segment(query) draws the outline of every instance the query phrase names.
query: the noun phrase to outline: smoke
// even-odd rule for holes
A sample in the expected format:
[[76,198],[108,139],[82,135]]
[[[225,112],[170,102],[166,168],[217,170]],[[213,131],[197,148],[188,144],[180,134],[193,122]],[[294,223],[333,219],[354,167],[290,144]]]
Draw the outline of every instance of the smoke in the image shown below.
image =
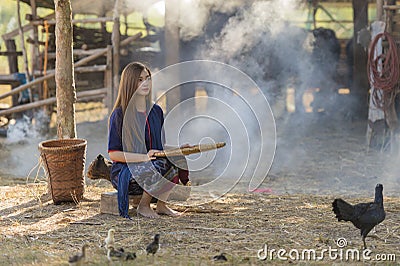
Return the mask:
[[17,119],[12,119],[8,125],[6,138],[1,140],[2,144],[2,152],[0,156],[0,168],[2,173],[17,177],[26,177],[28,174],[38,163],[39,158],[38,153],[38,143],[46,138],[44,131],[48,129],[48,125],[45,121],[49,119],[44,111],[38,111],[34,116],[34,118],[31,118],[26,115],[22,115],[22,117]]
[[218,1],[210,0],[193,0],[189,1],[179,1],[179,5],[180,15],[178,23],[180,30],[180,38],[185,41],[188,41],[200,35],[203,35],[211,14],[212,12],[231,13],[238,7],[243,4],[243,1],[236,0],[230,1],[216,0]]
[[[277,153],[273,168],[274,176],[281,175],[292,184],[292,191],[300,192],[309,191],[331,191],[333,181],[340,180],[341,189],[349,190],[349,184],[354,185],[362,179],[369,181],[362,188],[368,190],[374,187],[373,183],[384,180],[384,177],[377,179],[370,177],[371,173],[382,174],[362,165],[362,156],[358,157],[360,161],[351,166],[350,175],[342,174],[336,165],[347,165],[347,154],[334,160],[330,157],[335,153],[334,148],[350,149],[355,147],[357,153],[365,153],[363,136],[356,145],[351,140],[352,134],[358,134],[353,127],[337,126],[330,121],[334,119],[344,119],[340,110],[345,110],[350,104],[352,95],[338,95],[336,90],[340,87],[331,71],[336,69],[335,63],[331,63],[330,58],[322,56],[316,52],[315,46],[317,41],[311,32],[289,23],[296,20],[296,11],[302,8],[302,1],[292,0],[288,1],[252,1],[242,6],[233,4],[230,9],[224,10],[217,4],[212,5],[207,0],[203,3],[195,1],[186,2],[186,8],[181,10],[180,35],[184,45],[189,47],[181,57],[186,59],[205,59],[218,61],[236,67],[251,77],[261,89],[271,105],[275,119],[277,119]],[[245,126],[250,135],[250,145],[253,149],[262,142],[259,137],[260,133],[270,132],[271,128],[259,127],[251,112],[247,112],[240,100],[225,90],[214,86],[203,84],[208,95],[226,103],[241,114],[241,118],[246,121]],[[183,131],[187,142],[192,138],[199,140],[201,136],[211,135],[218,131],[218,126],[197,121],[191,130]],[[294,90],[296,111],[295,116],[286,111],[286,97],[289,90]],[[313,93],[312,109],[315,116],[307,115],[303,98],[308,94]],[[217,106],[206,106],[211,113],[226,113],[225,109]],[[220,14],[225,12],[229,14],[222,25],[214,24]],[[229,167],[228,175],[240,170],[240,164],[236,161]],[[231,144],[238,146],[226,148],[247,151],[246,142]],[[327,134],[324,140],[305,139],[317,134]],[[250,156],[249,164],[251,169],[257,162],[257,158]],[[223,76],[217,69],[203,69],[208,72]],[[315,172],[305,170],[305,165],[316,166]],[[222,133],[213,138],[220,139],[227,137]],[[231,83],[230,88],[238,88],[240,84]],[[320,109],[324,111],[325,116],[317,116]],[[330,163],[318,163],[325,157]],[[303,178],[311,173],[312,177],[308,181]],[[225,121],[229,124],[229,119],[235,120],[232,114]],[[234,131],[228,133],[234,137],[239,133]],[[326,43],[322,43],[320,50],[329,47],[323,47]],[[359,178],[354,177],[353,172],[358,173]],[[262,149],[269,148],[273,145],[266,145]],[[331,133],[332,142],[328,141]],[[219,174],[217,170],[211,174]],[[243,160],[247,157],[243,153]],[[268,161],[261,162],[268,165]],[[281,186],[281,190],[287,189]],[[218,161],[217,165],[223,161]]]
[[[289,24],[285,19],[290,14],[298,7],[297,1],[264,1],[262,2],[255,2],[246,9],[240,9],[236,16],[230,19],[217,37],[208,41],[204,50],[200,51],[201,57],[225,62],[241,69],[252,77],[272,102],[279,96],[283,94],[290,82],[296,82],[300,87],[311,78],[311,46],[313,39],[311,35],[303,29]],[[294,76],[296,80],[292,79]]]

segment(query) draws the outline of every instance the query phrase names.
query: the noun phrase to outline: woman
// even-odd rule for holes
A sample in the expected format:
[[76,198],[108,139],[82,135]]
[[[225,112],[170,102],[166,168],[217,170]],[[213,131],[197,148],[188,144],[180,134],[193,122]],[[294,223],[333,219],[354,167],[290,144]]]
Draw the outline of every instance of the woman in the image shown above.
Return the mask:
[[[157,158],[153,155],[162,149],[165,141],[163,126],[164,119],[162,110],[157,104],[152,104],[151,99],[152,90],[151,73],[148,67],[138,62],[134,62],[127,65],[122,73],[117,98],[109,119],[109,129],[108,150],[109,156],[113,163],[111,170],[111,182],[118,191],[118,204],[120,216],[131,219],[128,214],[129,204],[129,194],[142,195],[137,211],[143,217],[156,218],[161,214],[176,216],[181,215],[167,206],[165,202],[173,185],[177,183],[179,178],[185,185],[189,180],[187,171],[179,169],[166,158]],[[154,196],[158,199],[156,211],[151,208],[150,203]]]

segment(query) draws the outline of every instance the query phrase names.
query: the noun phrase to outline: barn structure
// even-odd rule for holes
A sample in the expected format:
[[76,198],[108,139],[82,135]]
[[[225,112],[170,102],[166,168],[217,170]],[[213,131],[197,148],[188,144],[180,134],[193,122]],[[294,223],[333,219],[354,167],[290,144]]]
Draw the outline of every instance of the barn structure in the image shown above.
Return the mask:
[[[196,58],[186,52],[195,46],[206,42],[201,37],[192,42],[182,39],[179,26],[176,22],[180,15],[179,0],[162,1],[154,0],[145,2],[136,0],[97,1],[95,6],[91,0],[71,0],[73,15],[73,47],[75,74],[75,83],[78,101],[102,101],[110,109],[116,96],[120,70],[132,59],[148,62],[152,68],[159,68],[182,61]],[[341,78],[348,77],[346,59],[351,68],[350,83],[343,82],[344,87],[351,83],[350,94],[357,96],[351,111],[356,117],[369,121],[368,137],[370,145],[372,136],[377,132],[382,120],[385,130],[390,128],[393,137],[398,128],[397,115],[395,103],[398,89],[398,73],[383,73],[395,79],[390,85],[390,89],[384,88],[384,94],[376,82],[367,75],[372,72],[366,68],[375,66],[370,52],[366,49],[377,34],[383,31],[389,34],[398,46],[400,31],[398,24],[398,8],[396,1],[370,0],[337,1],[333,0],[304,0],[304,6],[309,9],[308,23],[315,29],[320,22],[315,17],[317,12],[327,12],[324,8],[324,3],[335,2],[351,3],[353,10],[353,21],[337,21],[331,16],[332,21],[339,23],[352,23],[354,35],[349,45],[349,39],[340,39],[340,62],[336,70]],[[0,116],[9,118],[23,112],[45,106],[52,112],[55,101],[54,65],[55,59],[54,13],[50,12],[47,16],[41,17],[36,14],[39,7],[54,10],[54,0],[13,0],[18,11],[20,5],[28,4],[31,10],[30,14],[18,14],[19,22],[24,15],[28,23],[24,25],[19,24],[19,28],[2,35],[5,46],[0,55],[8,58],[9,73],[0,75],[0,84],[11,84],[11,90],[0,95],[0,100],[12,96],[12,104],[8,106],[1,105]],[[149,22],[147,12],[149,7],[160,2],[165,6],[164,26],[155,26]],[[204,30],[203,35],[216,35],[235,12],[224,14],[216,13],[209,17],[208,25],[218,25],[209,31]],[[171,94],[167,100],[169,106],[173,106],[183,99],[195,95],[193,90],[175,90],[175,95]],[[368,20],[368,4],[376,5],[376,21],[381,21],[380,30],[375,31],[369,26],[373,21]],[[132,26],[126,18],[133,12],[140,12],[142,19],[142,27]],[[385,55],[389,51],[392,56],[393,51],[387,40],[390,37],[383,37],[380,52]],[[377,101],[371,101],[369,109],[367,104],[369,99],[378,100],[377,96],[383,99],[378,109],[375,105]],[[346,43],[351,49],[351,58],[346,58]],[[16,41],[21,43],[21,51],[16,50]],[[23,66],[17,62],[19,57],[23,58]],[[397,52],[394,60],[398,63]],[[243,6],[249,5],[249,0]],[[242,8],[239,4],[237,10]]]

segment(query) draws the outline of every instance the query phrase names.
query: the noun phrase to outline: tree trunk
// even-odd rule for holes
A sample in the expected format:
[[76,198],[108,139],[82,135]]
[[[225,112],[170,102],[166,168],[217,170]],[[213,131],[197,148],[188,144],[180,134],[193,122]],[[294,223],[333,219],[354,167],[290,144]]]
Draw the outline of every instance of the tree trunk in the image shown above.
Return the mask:
[[369,86],[367,72],[367,53],[361,45],[357,44],[357,33],[362,29],[368,26],[368,1],[362,0],[353,0],[353,4],[354,38],[353,46],[354,50],[354,65],[353,72],[354,70],[353,92],[356,99],[356,103],[354,107],[354,116],[365,119],[367,117],[368,109],[368,96]]
[[55,29],[56,41],[56,60],[55,75],[56,87],[57,109],[57,135],[59,139],[70,138],[76,138],[75,109],[76,96],[74,80],[73,61],[73,50],[72,43],[73,39],[72,24],[72,17],[71,4],[70,0],[54,0],[55,5],[56,23]]

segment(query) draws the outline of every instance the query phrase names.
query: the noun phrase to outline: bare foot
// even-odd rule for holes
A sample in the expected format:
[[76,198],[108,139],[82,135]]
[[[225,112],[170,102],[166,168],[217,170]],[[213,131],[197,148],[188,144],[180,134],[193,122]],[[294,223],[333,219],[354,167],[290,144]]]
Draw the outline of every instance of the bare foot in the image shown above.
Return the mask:
[[137,213],[145,217],[150,218],[157,218],[160,216],[149,206],[140,206],[140,204],[137,208]]
[[156,211],[159,214],[167,215],[169,216],[176,217],[181,215],[182,213],[175,211],[170,208],[164,204],[159,204],[161,203],[157,204]]

